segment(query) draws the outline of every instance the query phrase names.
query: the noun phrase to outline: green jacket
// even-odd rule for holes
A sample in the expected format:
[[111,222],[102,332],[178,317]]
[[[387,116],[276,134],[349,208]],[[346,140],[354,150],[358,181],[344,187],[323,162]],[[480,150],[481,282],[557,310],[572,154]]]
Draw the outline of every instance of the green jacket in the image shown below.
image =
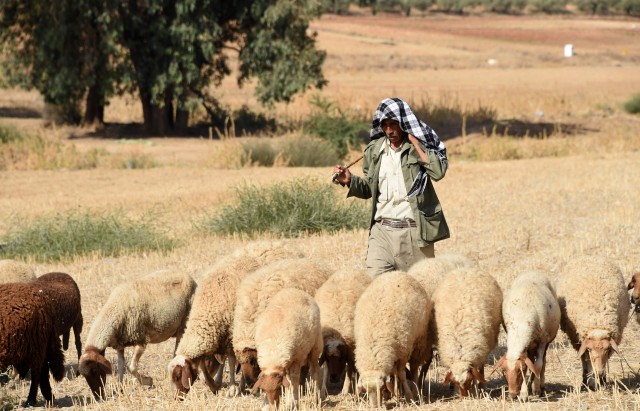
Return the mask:
[[[431,180],[438,181],[445,176],[446,171],[433,150],[424,150],[429,159],[428,163],[423,162],[411,143],[406,138],[401,147],[401,164],[405,185],[408,191],[421,167],[425,169],[429,177],[426,189],[423,194],[409,199],[420,236],[419,246],[424,247],[431,243],[450,237],[449,229]],[[381,148],[385,138],[379,138],[370,142],[364,150],[363,169],[364,178],[352,174],[347,198],[353,196],[365,199],[372,198],[372,211],[370,225],[373,227],[379,193],[378,186],[381,161]]]

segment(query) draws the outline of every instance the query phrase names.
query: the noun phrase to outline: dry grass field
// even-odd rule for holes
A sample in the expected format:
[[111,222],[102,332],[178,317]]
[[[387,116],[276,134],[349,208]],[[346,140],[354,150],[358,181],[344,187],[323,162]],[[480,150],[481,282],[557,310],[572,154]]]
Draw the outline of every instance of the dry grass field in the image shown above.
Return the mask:
[[[640,89],[640,22],[631,20],[564,17],[435,16],[404,18],[393,15],[366,16],[357,14],[345,17],[326,16],[311,25],[318,33],[318,46],[328,52],[325,73],[330,83],[323,94],[339,102],[345,110],[372,112],[380,99],[393,94],[411,100],[458,101],[461,105],[494,107],[501,119],[578,125],[582,132],[543,139],[524,139],[516,144],[534,151],[541,145],[563,146],[563,156],[482,162],[456,161],[456,154],[487,139],[479,134],[448,140],[452,160],[446,178],[435,185],[452,232],[451,238],[436,245],[436,253],[454,252],[466,254],[495,276],[504,290],[518,273],[528,269],[544,269],[553,277],[570,257],[585,254],[602,255],[617,261],[628,279],[640,266],[640,118],[623,113],[621,104]],[[119,210],[134,216],[151,210],[158,211],[171,234],[184,239],[184,245],[167,255],[152,253],[114,258],[84,257],[66,263],[33,263],[37,274],[58,270],[72,274],[81,289],[86,333],[113,286],[162,268],[184,269],[198,281],[209,266],[247,242],[239,238],[217,238],[194,233],[193,224],[203,213],[219,211],[233,201],[233,187],[243,182],[265,185],[295,177],[310,176],[329,182],[330,168],[249,168],[230,170],[210,168],[207,161],[228,143],[206,138],[158,138],[100,139],[89,136],[92,130],[68,128],[44,128],[41,117],[19,113],[42,113],[43,104],[37,93],[0,89],[0,123],[52,134],[83,151],[98,147],[111,153],[134,152],[151,155],[158,167],[138,170],[99,168],[88,170],[10,170],[0,172],[0,234],[7,231],[16,214],[28,219],[74,209]],[[432,367],[428,392],[420,405],[389,402],[387,408],[478,410],[509,409],[640,409],[640,327],[633,317],[625,331],[620,354],[610,360],[611,388],[600,392],[580,392],[580,362],[561,332],[548,354],[547,397],[523,404],[505,399],[503,377],[497,373],[490,376],[483,398],[458,400],[443,383],[443,368]],[[53,386],[56,408],[103,410],[259,410],[261,397],[230,398],[212,395],[200,380],[184,402],[175,402],[166,371],[175,344],[171,341],[149,347],[140,362],[141,372],[154,377],[155,387],[138,387],[126,378],[124,386],[109,385],[113,392],[105,402],[94,403],[85,380],[72,377],[76,366],[74,349],[67,353],[70,377]],[[363,230],[287,240],[337,269],[363,265],[367,233]],[[115,99],[106,111],[107,122],[124,124],[141,120],[140,108],[135,98]],[[232,78],[215,91],[228,105],[258,107],[249,87],[238,91]],[[322,408],[340,410],[367,409],[366,404],[350,396],[329,396]],[[2,404],[25,401],[29,383],[19,382],[0,390]],[[275,107],[275,114],[296,118],[310,111],[308,94],[292,105]],[[577,54],[568,60],[561,55],[565,43],[573,43]],[[108,348],[107,356],[115,365],[116,353]],[[494,354],[504,353],[505,336]],[[313,409],[312,405],[302,402],[301,409]]]

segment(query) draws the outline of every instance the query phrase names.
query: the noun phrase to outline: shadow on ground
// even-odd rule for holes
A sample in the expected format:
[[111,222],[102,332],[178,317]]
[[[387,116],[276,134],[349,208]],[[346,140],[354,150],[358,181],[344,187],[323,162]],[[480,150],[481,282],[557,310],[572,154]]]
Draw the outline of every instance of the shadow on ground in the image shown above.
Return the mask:
[[22,107],[0,107],[0,117],[9,118],[35,119],[39,119],[43,117],[39,111],[30,108]]

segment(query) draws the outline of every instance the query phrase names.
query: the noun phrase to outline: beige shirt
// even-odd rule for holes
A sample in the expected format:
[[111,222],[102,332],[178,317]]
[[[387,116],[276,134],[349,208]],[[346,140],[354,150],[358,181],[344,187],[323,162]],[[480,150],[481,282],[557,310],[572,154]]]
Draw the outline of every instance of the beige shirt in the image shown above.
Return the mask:
[[407,192],[402,172],[401,163],[401,152],[400,148],[396,151],[391,148],[387,138],[381,147],[381,162],[378,187],[379,189],[379,195],[377,201],[375,220],[383,218],[396,219],[402,220],[409,219],[414,219],[410,204],[406,198]]

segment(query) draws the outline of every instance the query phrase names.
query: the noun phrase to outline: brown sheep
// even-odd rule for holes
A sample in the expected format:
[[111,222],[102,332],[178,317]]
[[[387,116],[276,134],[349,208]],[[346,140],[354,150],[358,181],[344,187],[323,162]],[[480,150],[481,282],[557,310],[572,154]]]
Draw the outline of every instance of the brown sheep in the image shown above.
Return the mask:
[[25,378],[30,369],[31,373],[31,384],[25,406],[32,406],[36,404],[38,386],[48,405],[52,405],[53,397],[49,377],[49,371],[56,381],[61,381],[65,374],[64,361],[55,321],[51,314],[54,310],[52,301],[40,289],[37,285],[30,283],[11,283],[9,284],[0,284],[0,369],[5,369],[10,366],[14,367],[21,378]]
[[51,272],[43,275],[32,281],[32,283],[48,294],[53,304],[52,316],[56,322],[57,329],[62,336],[62,345],[64,350],[68,349],[70,331],[72,327],[74,332],[75,345],[79,359],[82,352],[82,347],[80,335],[83,325],[83,317],[81,311],[81,298],[79,289],[76,283],[71,276],[65,273],[57,272]]

